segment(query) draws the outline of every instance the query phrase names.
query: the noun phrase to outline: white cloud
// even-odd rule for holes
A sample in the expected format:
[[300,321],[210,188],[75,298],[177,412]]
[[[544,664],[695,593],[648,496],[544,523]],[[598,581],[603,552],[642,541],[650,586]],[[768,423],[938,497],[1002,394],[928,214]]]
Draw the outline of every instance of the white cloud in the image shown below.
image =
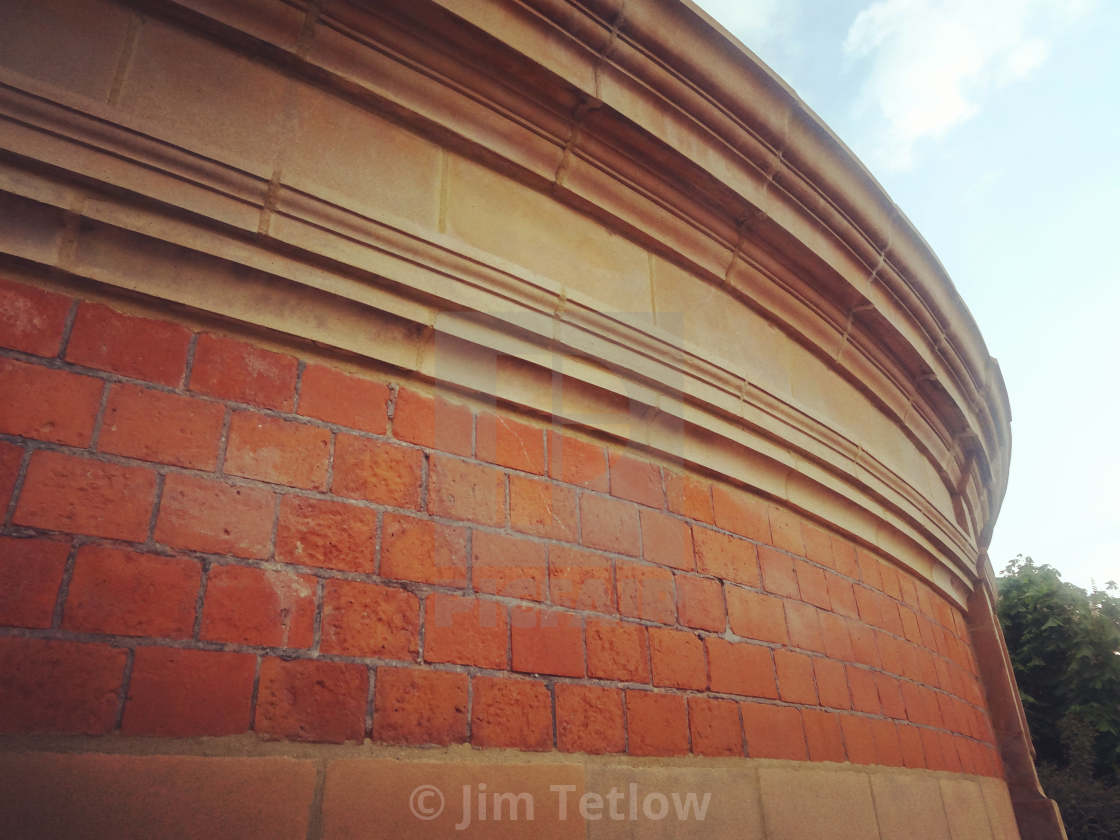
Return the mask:
[[788,33],[795,11],[795,4],[787,0],[697,0],[697,4],[753,51],[758,52],[775,40]]
[[867,73],[856,106],[861,123],[873,125],[870,154],[873,164],[897,171],[911,166],[915,144],[926,138],[936,138],[978,113],[987,98],[1001,87],[1023,78],[1044,63],[1049,52],[1048,36],[1087,12],[1094,0],[880,0],[860,11],[851,25],[844,43],[845,55],[866,65]]

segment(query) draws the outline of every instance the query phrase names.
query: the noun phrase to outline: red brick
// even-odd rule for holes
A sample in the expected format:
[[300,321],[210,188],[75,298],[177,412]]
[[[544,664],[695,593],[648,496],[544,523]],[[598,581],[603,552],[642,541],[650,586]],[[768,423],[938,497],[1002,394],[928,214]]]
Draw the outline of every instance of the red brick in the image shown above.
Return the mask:
[[146,539],[155,495],[156,474],[148,469],[104,463],[88,458],[41,450],[32,456],[13,521],[22,525],[138,542]]
[[332,492],[338,495],[402,508],[419,509],[421,503],[423,455],[419,450],[340,433],[336,438],[333,465]]
[[788,644],[788,634],[783,601],[781,599],[732,586],[728,586],[726,590],[729,623],[732,632],[742,637],[781,644]]
[[384,434],[387,429],[387,407],[390,394],[388,386],[383,383],[348,374],[326,366],[311,364],[304,369],[300,382],[298,414],[374,434]]
[[604,686],[560,683],[555,686],[557,741],[560,751],[600,754],[624,752],[626,744],[622,693],[618,689]]
[[629,753],[635,755],[686,755],[689,750],[689,733],[686,704],[684,696],[645,691],[627,690],[626,695],[627,718],[629,739]]
[[882,625],[881,611],[882,607],[882,599],[873,591],[863,586],[854,586],[854,592],[860,620],[866,625],[878,627]]
[[711,486],[709,482],[695,477],[666,471],[665,476],[665,486],[668,509],[682,516],[711,524],[714,520],[714,515]]
[[162,463],[205,470],[216,468],[225,410],[220,404],[125,384],[116,384],[111,386],[98,442],[99,451]]
[[877,755],[872,724],[874,719],[850,714],[842,714],[840,719],[848,760],[855,764],[875,764],[877,760]]
[[552,701],[545,683],[535,680],[473,677],[471,741],[477,747],[507,747],[528,750],[547,751],[553,748]]
[[915,644],[922,644],[922,637],[918,622],[917,616],[913,610],[906,607],[900,607],[899,612],[903,628],[903,635],[911,642]]
[[654,507],[661,508],[665,506],[665,496],[662,484],[660,468],[656,465],[640,459],[614,452],[609,454],[610,482],[610,493],[614,496]]
[[778,688],[781,699],[788,702],[810,704],[818,704],[818,696],[814,681],[814,673],[813,660],[806,655],[786,650],[775,650],[774,657],[777,673]]
[[905,643],[886,634],[877,631],[876,636],[879,650],[881,655],[883,669],[898,676],[906,673]]
[[261,734],[293,740],[329,742],[360,741],[364,738],[369,676],[367,667],[361,665],[305,660],[287,660],[267,656],[261,663],[254,729]]
[[498,469],[471,463],[440,455],[432,455],[430,463],[428,509],[434,515],[494,526],[504,526],[506,522],[506,489],[505,474]]
[[0,403],[0,433],[14,435],[74,446],[84,447],[90,443],[96,415],[99,409],[104,382],[98,379],[0,357],[0,393],[6,396]]
[[881,661],[876,641],[876,632],[857,621],[850,621],[847,625],[855,662],[876,668],[880,667]]
[[920,732],[916,727],[903,724],[897,724],[897,729],[904,767],[922,769],[927,768],[923,750]]
[[833,552],[833,538],[828,532],[806,522],[802,522],[802,534],[806,558],[812,562],[831,569],[835,567]]
[[77,552],[73,575],[64,607],[62,626],[67,630],[135,636],[186,638],[192,635],[201,576],[200,564],[193,559],[152,555],[107,546],[85,545]]
[[219,642],[274,647],[309,648],[313,641],[313,628],[316,605],[317,580],[313,577],[241,566],[214,565],[208,572],[200,635],[202,639]]
[[846,661],[854,661],[854,653],[848,628],[849,622],[838,616],[830,613],[820,612],[818,616],[820,623],[825,654],[830,658]]
[[715,523],[719,527],[756,541],[770,543],[771,533],[765,504],[755,497],[740,491],[714,485],[712,491]]
[[54,608],[70,548],[70,543],[51,539],[0,537],[0,625],[10,627],[46,628],[51,626]]
[[599,612],[615,612],[614,594],[611,559],[607,556],[564,546],[550,546],[548,559],[550,597],[553,603],[577,609],[591,610]]
[[393,435],[399,440],[464,456],[472,456],[473,418],[470,409],[466,406],[449,402],[443,398],[427,396],[407,388],[400,388],[395,405],[393,421]]
[[796,576],[801,598],[806,602],[825,610],[831,610],[831,603],[828,592],[824,571],[804,561],[798,560],[795,565]]
[[826,582],[831,609],[838,614],[850,618],[859,618],[858,609],[852,585],[849,581],[830,573],[826,573]]
[[767,547],[762,547],[759,551],[759,562],[762,574],[762,585],[767,591],[789,598],[801,598],[794,566],[794,559],[790,556]]
[[364,573],[373,572],[375,556],[376,512],[353,504],[307,498],[294,495],[284,495],[280,502],[275,555],[278,562]]
[[541,475],[545,473],[546,461],[543,430],[512,419],[485,412],[478,415],[476,433],[476,457],[480,460],[517,470]]
[[818,612],[815,608],[809,605],[797,602],[787,601],[785,605],[791,644],[802,649],[823,653],[825,648]]
[[589,489],[604,492],[608,491],[609,483],[606,453],[602,446],[586,442],[550,431],[548,440],[549,452],[549,474],[552,478]]
[[856,548],[852,543],[835,536],[832,539],[832,552],[834,566],[837,572],[851,579],[858,580],[860,576]]
[[68,297],[31,286],[0,278],[0,346],[40,356],[55,356],[59,351],[72,300]]
[[676,580],[679,623],[689,627],[714,631],[722,633],[726,628],[727,618],[723,595],[723,587],[718,581],[691,575],[677,575]]
[[848,683],[844,664],[830,659],[816,658],[813,662],[814,673],[820,699],[820,705],[835,709],[848,710],[851,706]]
[[383,516],[381,547],[380,574],[384,577],[463,588],[467,583],[467,543],[468,529],[402,515],[388,513]]
[[123,649],[102,645],[13,637],[0,637],[0,672],[5,676],[0,682],[0,732],[24,734],[43,732],[102,734],[109,732],[115,724],[119,706],[119,693],[128,652]]
[[901,599],[901,592],[898,572],[894,566],[884,561],[880,561],[880,575],[882,583],[882,592],[890,598]]
[[885,715],[898,719],[906,719],[906,708],[899,691],[899,681],[885,674],[875,673],[875,680],[881,704]]
[[904,632],[901,619],[898,608],[898,604],[892,600],[880,595],[881,608],[879,613],[881,622],[880,626],[888,632],[896,636],[902,636]]
[[877,673],[848,665],[846,671],[852,702],[852,707],[857,711],[880,715],[882,709],[876,682]]
[[254,558],[265,558],[271,553],[272,531],[276,506],[275,494],[255,488],[229,485],[217,480],[180,474],[169,474],[166,479],[155,531],[155,541],[192,550]]
[[918,730],[921,740],[927,768],[931,770],[948,770],[953,764],[944,756],[943,745],[941,737],[942,733],[928,729],[922,728]]
[[510,597],[538,601],[544,601],[546,592],[548,572],[546,548],[544,544],[510,536],[475,530],[472,537],[472,564],[471,577],[473,588],[477,591]]
[[673,575],[669,570],[654,566],[619,561],[616,565],[616,582],[619,611],[624,616],[674,625],[676,619],[676,599]]
[[663,565],[685,570],[694,570],[695,563],[691,527],[684,521],[661,512],[644,509],[640,511],[643,551],[645,559]]
[[874,719],[870,721],[877,765],[898,767],[903,766],[902,752],[895,723],[889,720],[881,719]]
[[580,496],[580,505],[582,529],[582,544],[595,548],[635,556],[641,553],[641,534],[637,507],[633,503],[585,493]]
[[416,660],[419,648],[419,600],[414,594],[400,589],[374,584],[340,580],[327,580],[324,586],[321,649],[324,653],[351,656],[406,660]]
[[899,580],[902,599],[907,605],[916,610],[919,608],[919,602],[917,594],[917,585],[912,575],[899,571]]
[[576,490],[547,480],[539,480],[513,473],[509,477],[510,519],[512,527],[516,530],[542,537],[570,542],[578,540],[578,516]]
[[501,669],[508,667],[507,655],[509,630],[506,608],[498,602],[441,594],[428,595],[425,607],[425,638],[424,659],[428,662],[451,663]]
[[469,677],[465,674],[434,671],[426,669],[381,667],[377,670],[375,682],[372,740],[397,744],[427,744],[446,745],[465,742],[467,738],[469,695]]
[[881,570],[881,564],[878,558],[861,548],[857,549],[857,558],[860,575],[860,579],[868,586],[877,591],[880,591],[882,587]]
[[192,332],[182,325],[125,314],[98,303],[82,302],[78,308],[66,351],[66,361],[173,387],[182,383]]
[[651,678],[646,628],[641,625],[625,622],[589,619],[586,630],[588,675],[593,678],[608,679],[623,682],[649,683]]
[[216,397],[284,411],[292,410],[294,400],[299,362],[293,357],[273,352],[227,337],[211,334],[203,334],[198,338],[189,386],[191,390]]
[[6,512],[11,499],[25,452],[23,447],[0,441],[0,511]]
[[249,654],[151,647],[141,647],[136,650],[121,729],[124,735],[155,735],[170,737],[233,735],[249,731],[252,693],[257,664],[256,656]]
[[770,648],[760,645],[736,643],[721,639],[708,637],[705,641],[709,660],[711,690],[716,692],[773,699],[778,697],[774,666]]
[[801,527],[803,522],[800,517],[791,511],[772,505],[768,510],[772,545],[797,555],[804,556],[805,550]]
[[805,760],[808,754],[800,711],[794,708],[749,702],[742,702],[740,709],[747,745],[747,755],[752,758],[768,758]]
[[839,716],[830,712],[814,709],[803,709],[802,714],[810,761],[819,762],[825,761],[838,762],[845,762],[845,755],[843,737]]
[[757,549],[753,543],[708,529],[694,526],[692,530],[698,570],[730,581],[756,587],[760,585],[760,580]]
[[581,618],[577,615],[531,607],[514,607],[511,611],[511,635],[512,669],[520,672],[580,677],[585,675],[583,626]]
[[695,633],[666,628],[649,628],[649,639],[654,685],[690,689],[706,689],[708,684],[708,670],[704,644]]
[[712,756],[740,756],[744,755],[742,731],[738,705],[735,701],[700,697],[689,697],[688,703],[692,750],[694,754]]

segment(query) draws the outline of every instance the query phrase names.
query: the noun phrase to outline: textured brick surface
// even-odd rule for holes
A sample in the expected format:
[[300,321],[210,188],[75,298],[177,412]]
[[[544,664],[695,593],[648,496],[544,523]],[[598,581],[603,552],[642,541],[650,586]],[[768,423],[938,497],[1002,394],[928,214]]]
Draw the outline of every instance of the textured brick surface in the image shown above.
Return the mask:
[[283,420],[254,412],[234,412],[231,420],[224,469],[227,473],[290,486],[318,490],[325,490],[331,434],[320,427]]
[[512,474],[509,479],[510,517],[511,526],[516,530],[537,536],[566,541],[577,541],[579,524],[576,491],[572,488],[548,481]]
[[336,439],[334,456],[332,490],[336,495],[399,507],[417,509],[420,505],[423,470],[423,455],[418,450],[341,433]]
[[387,407],[390,394],[389,389],[384,383],[372,381],[321,365],[312,364],[305,368],[301,376],[298,412],[306,416],[375,434],[384,434],[387,428]]
[[469,680],[466,674],[437,672],[415,668],[397,668],[383,667],[378,669],[375,682],[373,738],[390,743],[411,744],[448,744],[467,741]]
[[476,455],[479,460],[543,476],[546,465],[544,430],[515,420],[490,413],[480,413],[477,418],[476,435]]
[[635,556],[641,552],[641,535],[637,508],[631,503],[586,493],[580,497],[580,512],[583,543],[590,547]]
[[110,388],[98,444],[99,451],[150,461],[210,471],[216,467],[226,409],[220,404],[121,383]]
[[254,729],[263,735],[296,740],[336,742],[362,739],[365,731],[366,700],[368,691],[368,670],[361,665],[305,660],[289,660],[267,657],[261,663]]
[[396,514],[386,514],[382,522],[380,572],[384,577],[427,583],[463,587],[467,581],[467,547],[468,529]]
[[550,546],[548,563],[550,599],[555,603],[575,609],[582,609],[600,612],[612,612],[616,609],[612,573],[612,563],[609,556],[565,546]]
[[54,356],[59,351],[65,326],[72,303],[68,297],[45,290],[0,278],[0,346],[40,356]]
[[536,601],[545,601],[548,580],[547,547],[541,543],[509,536],[476,530],[472,535],[472,584],[477,591],[499,595]]
[[649,628],[649,641],[652,665],[653,681],[655,685],[677,688],[703,690],[708,686],[707,662],[703,642],[693,633],[666,628]]
[[279,410],[291,410],[294,401],[298,364],[294,357],[273,352],[230,338],[213,334],[202,334],[198,340],[190,380],[191,390],[212,396]]
[[374,569],[375,552],[376,512],[353,504],[287,495],[280,502],[276,535],[276,558],[279,562],[357,572],[370,572]]
[[70,547],[69,542],[50,539],[0,537],[0,625],[15,627],[45,628],[50,626]]
[[743,756],[743,737],[738,705],[735,701],[700,697],[690,697],[688,702],[692,752],[699,755],[718,756]]
[[626,738],[623,711],[623,693],[615,688],[593,685],[560,684],[555,687],[557,739],[558,748],[565,752],[610,753],[624,752]]
[[693,530],[697,567],[701,571],[731,581],[757,587],[759,583],[758,553],[754,544],[706,528],[694,527]]
[[514,607],[510,615],[511,635],[512,667],[515,671],[576,677],[583,677],[585,672],[583,628],[581,618],[570,613],[525,607]]
[[505,476],[500,470],[440,455],[434,455],[430,460],[429,481],[429,511],[436,515],[492,526],[503,526],[506,521],[506,497]]
[[414,594],[397,588],[351,581],[328,580],[324,586],[321,648],[323,652],[350,656],[410,660],[415,660],[419,647],[419,600]]
[[471,740],[474,745],[482,747],[510,747],[528,750],[548,750],[553,748],[553,735],[552,700],[545,683],[537,680],[476,677],[473,681]]
[[180,474],[170,474],[165,481],[155,532],[155,541],[181,548],[253,558],[267,557],[271,549],[276,500],[274,494],[255,488],[229,485],[212,479]]
[[508,668],[509,622],[505,606],[493,601],[439,594],[434,594],[427,597],[425,608],[425,638],[424,659],[429,662],[450,663],[491,668]]
[[73,446],[86,446],[90,442],[104,384],[101,380],[66,371],[44,368],[0,357],[0,394],[19,395],[18,399],[7,398],[0,402],[0,433],[23,436]]
[[400,440],[426,447],[430,447],[459,455],[470,456],[473,451],[473,421],[469,408],[441,399],[421,394],[408,388],[401,388],[397,397],[393,422],[393,434]]
[[609,487],[609,478],[606,453],[603,447],[551,431],[548,436],[549,458],[549,476],[565,483],[573,484],[590,489],[605,492]]
[[659,511],[647,510],[642,509],[640,518],[643,552],[644,558],[652,562],[684,570],[692,570],[696,567],[691,529],[687,522]]
[[66,350],[66,360],[74,363],[169,386],[179,385],[185,371],[191,333],[186,328],[166,322],[122,313],[102,304],[84,303],[79,306]]
[[316,602],[317,581],[311,576],[233,565],[213,566],[208,574],[200,637],[207,640],[229,643],[274,647],[308,648],[312,644]]
[[649,659],[648,640],[645,627],[634,623],[602,620],[589,620],[587,626],[587,657],[588,673],[591,677],[628,682],[649,683],[651,678]]
[[685,697],[678,695],[631,690],[625,692],[629,745],[629,752],[634,755],[685,755],[689,750],[689,734],[687,724],[687,711]]

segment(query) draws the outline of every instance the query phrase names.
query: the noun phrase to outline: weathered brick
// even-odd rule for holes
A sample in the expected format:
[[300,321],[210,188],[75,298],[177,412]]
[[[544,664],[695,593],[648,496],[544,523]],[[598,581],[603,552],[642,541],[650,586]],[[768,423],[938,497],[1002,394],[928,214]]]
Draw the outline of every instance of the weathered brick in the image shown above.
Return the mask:
[[0,346],[40,356],[54,357],[59,351],[72,301],[69,297],[24,284],[0,278]]
[[616,612],[614,589],[612,582],[612,562],[608,556],[565,546],[550,546],[548,555],[550,600],[554,603],[572,608],[605,612]]
[[839,718],[835,713],[815,709],[803,709],[802,714],[810,761],[819,762],[827,761],[836,762],[845,762],[845,754],[842,731]]
[[300,382],[298,411],[301,415],[375,434],[384,434],[387,429],[387,407],[390,394],[386,384],[346,373],[323,365],[310,364],[303,371]]
[[676,620],[676,599],[673,575],[668,569],[642,564],[620,561],[616,565],[616,584],[619,610],[622,615],[667,624],[674,624]]
[[0,357],[0,392],[6,396],[0,403],[0,433],[14,435],[73,446],[85,447],[90,443],[104,385],[103,380]]
[[796,575],[800,597],[806,602],[825,610],[831,610],[831,604],[824,571],[804,561],[798,560],[795,566]]
[[0,537],[0,625],[8,627],[46,628],[51,625],[54,608],[71,543],[53,539]]
[[920,730],[916,727],[903,724],[897,724],[897,729],[904,767],[923,769],[927,766],[922,745]]
[[835,709],[841,709],[846,710],[851,708],[851,701],[845,667],[843,663],[829,659],[817,658],[813,660],[814,673],[820,700],[820,705]]
[[742,730],[738,705],[735,701],[693,696],[688,698],[688,704],[692,752],[697,755],[720,756],[742,756],[744,752]]
[[787,644],[789,640],[783,601],[781,599],[728,585],[725,590],[727,602],[729,624],[732,632],[742,637],[781,644]]
[[79,305],[66,351],[66,361],[173,387],[182,383],[192,332],[178,324],[125,314],[99,303],[84,302]]
[[667,628],[649,628],[649,639],[654,685],[690,689],[706,689],[708,685],[708,670],[704,644],[695,633]]
[[88,458],[39,449],[32,456],[13,521],[20,525],[140,542],[146,538],[156,489],[156,476],[152,470],[105,463]]
[[640,521],[642,536],[643,556],[651,562],[684,570],[694,570],[696,565],[692,537],[692,530],[686,522],[663,512],[643,509],[640,513]]
[[538,680],[473,677],[471,741],[477,747],[507,747],[520,749],[545,751],[553,748],[552,701],[545,683]]
[[407,388],[400,388],[396,401],[393,422],[393,436],[401,440],[428,448],[433,448],[463,456],[470,456],[473,452],[473,417],[469,407],[452,403],[440,397],[431,397]]
[[542,537],[570,542],[577,541],[579,523],[576,490],[548,480],[540,480],[521,475],[511,474],[509,480],[510,518],[511,526],[516,530]]
[[219,642],[274,647],[307,648],[312,644],[316,599],[317,581],[313,577],[292,573],[229,565],[214,565],[208,572],[200,635],[202,639]]
[[0,441],[0,511],[6,512],[16,485],[19,472],[25,452],[24,447]]
[[838,614],[850,618],[858,618],[858,609],[852,584],[848,581],[835,574],[826,573],[826,583],[831,609]]
[[847,665],[845,670],[849,685],[852,707],[857,711],[873,714],[880,714],[882,710],[875,678],[877,673],[867,670]]
[[850,714],[840,714],[840,721],[845,743],[845,749],[849,761],[856,764],[875,764],[877,759],[872,723],[874,719]]
[[682,516],[710,524],[714,522],[714,516],[711,485],[708,481],[689,475],[665,471],[665,486],[668,509]]
[[875,678],[876,685],[884,714],[897,719],[906,719],[906,705],[903,701],[898,680],[886,674],[876,673]]
[[85,545],[78,550],[63,613],[62,627],[75,631],[151,637],[188,638],[193,631],[196,604],[201,578],[200,564],[195,560],[182,557],[166,557],[99,545]]
[[294,357],[269,351],[231,338],[207,333],[200,336],[197,343],[189,384],[190,390],[216,397],[284,411],[292,410],[297,380],[298,362]]
[[889,720],[881,719],[872,719],[870,723],[877,764],[885,766],[903,766],[902,754],[895,723]]
[[825,648],[821,630],[818,611],[812,606],[797,602],[787,601],[785,605],[788,628],[792,645],[807,650],[823,653]]
[[468,529],[397,514],[388,513],[383,516],[381,547],[380,572],[383,577],[464,588],[467,582],[467,543]]
[[774,655],[779,693],[783,701],[816,705],[819,701],[813,675],[813,659],[803,654],[786,650],[775,650]]
[[712,491],[716,526],[759,542],[769,543],[771,539],[770,525],[765,504],[761,500],[740,491],[714,485]]
[[711,691],[746,696],[774,699],[778,697],[774,665],[770,648],[760,645],[737,643],[710,637],[705,640],[709,660]]
[[881,661],[876,640],[877,632],[856,621],[849,621],[847,625],[855,662],[876,668],[880,667]]
[[595,548],[635,556],[641,553],[641,534],[636,504],[587,493],[580,496],[580,507],[583,544]]
[[895,567],[885,561],[880,561],[880,576],[882,584],[882,592],[890,598],[901,599],[901,592],[899,574]]
[[625,752],[626,739],[624,722],[622,692],[614,687],[560,683],[555,686],[557,741],[558,748],[562,751],[600,754]]
[[793,558],[789,555],[767,547],[761,547],[759,551],[759,560],[762,576],[762,585],[767,591],[784,597],[799,599],[801,596],[797,581]]
[[466,742],[469,698],[469,679],[466,674],[443,672],[419,668],[380,667],[376,672],[372,740],[398,744],[430,744],[445,745]]
[[510,536],[475,530],[472,536],[472,560],[471,581],[475,590],[509,597],[538,601],[545,600],[548,573],[546,547],[541,543]]
[[609,455],[610,485],[610,493],[614,496],[658,508],[665,507],[665,498],[659,467],[646,461],[612,451]]
[[118,692],[122,682],[127,653],[124,649],[103,645],[14,637],[0,637],[0,672],[5,676],[0,682],[0,732],[26,734],[42,732],[96,734],[106,734],[115,725],[119,706]]
[[220,404],[127,384],[113,384],[110,389],[98,442],[100,451],[161,463],[205,470],[216,468],[225,410]]
[[155,541],[173,546],[200,551],[254,558],[264,558],[271,554],[272,528],[275,515],[276,497],[273,493],[255,488],[231,485],[212,479],[173,473],[166,477],[155,532]]
[[401,589],[375,584],[341,580],[327,580],[324,587],[321,650],[325,653],[361,657],[372,657],[406,660],[416,660],[419,648],[419,600],[415,595]]
[[772,545],[796,555],[804,556],[805,548],[801,530],[802,520],[798,515],[784,508],[772,506],[768,510]]
[[513,670],[529,673],[582,677],[585,672],[583,627],[581,618],[577,615],[532,607],[513,607],[510,615],[512,663]]
[[505,474],[499,469],[472,463],[441,455],[432,455],[430,462],[428,501],[428,510],[435,515],[492,526],[504,526],[506,521],[506,499]]
[[747,746],[747,755],[752,758],[769,758],[805,760],[808,754],[801,714],[799,709],[752,702],[743,702],[740,707]]
[[509,625],[505,606],[496,602],[443,594],[428,595],[425,606],[425,636],[424,659],[429,662],[450,663],[500,669],[508,667],[508,655]]
[[849,633],[849,621],[831,613],[819,612],[818,616],[820,623],[824,652],[829,658],[846,661],[854,661],[854,654]]
[[353,504],[286,495],[280,500],[275,557],[279,562],[365,573],[373,572],[375,555],[376,512]]
[[476,430],[476,457],[480,460],[517,470],[543,475],[546,469],[545,438],[543,430],[515,420],[487,412],[478,414]]
[[805,555],[808,560],[832,570],[835,566],[833,551],[833,540],[831,535],[826,531],[806,522],[802,522],[802,535],[805,548]]
[[856,548],[853,544],[837,536],[832,536],[832,552],[834,566],[837,572],[851,579],[858,580],[860,576]]
[[417,509],[421,506],[423,455],[419,450],[340,433],[336,438],[333,465],[332,492],[338,495],[398,507]]
[[692,530],[698,569],[702,572],[716,576],[726,580],[756,587],[760,584],[758,558],[758,551],[753,543],[733,537],[705,528],[694,526]]
[[211,736],[240,734],[249,730],[252,692],[257,662],[256,657],[250,654],[152,647],[141,647],[136,650],[121,729],[125,735],[157,735],[167,737]]
[[230,427],[224,469],[225,473],[306,489],[324,490],[326,486],[328,460],[330,445],[330,432],[320,427],[285,420],[253,412],[233,412]]
[[649,653],[646,628],[642,625],[626,622],[589,619],[586,628],[588,673],[589,677],[627,682],[650,683]]
[[263,735],[296,740],[335,742],[360,741],[365,733],[365,719],[368,691],[368,669],[361,665],[305,660],[286,660],[267,656],[261,663],[254,729]]
[[628,739],[628,752],[633,755],[686,755],[689,750],[689,734],[686,702],[684,696],[635,690],[627,690],[625,694],[627,713]]
[[857,559],[859,571],[859,578],[868,586],[879,592],[882,588],[881,571],[881,564],[878,558],[874,555],[862,548],[857,548]]
[[719,581],[690,575],[676,575],[678,618],[681,624],[690,627],[723,633],[727,624],[727,617],[723,594],[723,587]]
[[609,482],[606,453],[602,446],[550,431],[548,436],[549,458],[549,474],[552,478],[589,489],[604,492],[608,490]]

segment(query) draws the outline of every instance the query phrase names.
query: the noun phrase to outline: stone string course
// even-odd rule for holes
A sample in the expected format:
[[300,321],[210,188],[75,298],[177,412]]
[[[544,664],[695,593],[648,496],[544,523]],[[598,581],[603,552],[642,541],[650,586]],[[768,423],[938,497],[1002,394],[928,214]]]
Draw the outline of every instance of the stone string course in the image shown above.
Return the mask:
[[932,588],[878,556],[758,496],[653,462],[637,451],[556,429],[536,419],[459,403],[400,382],[361,376],[227,335],[127,313],[111,306],[0,278],[0,394],[0,433],[0,728],[3,732],[184,737],[254,733],[267,739],[490,747],[645,756],[743,756],[924,768],[1000,777],[1002,772],[963,615]]

